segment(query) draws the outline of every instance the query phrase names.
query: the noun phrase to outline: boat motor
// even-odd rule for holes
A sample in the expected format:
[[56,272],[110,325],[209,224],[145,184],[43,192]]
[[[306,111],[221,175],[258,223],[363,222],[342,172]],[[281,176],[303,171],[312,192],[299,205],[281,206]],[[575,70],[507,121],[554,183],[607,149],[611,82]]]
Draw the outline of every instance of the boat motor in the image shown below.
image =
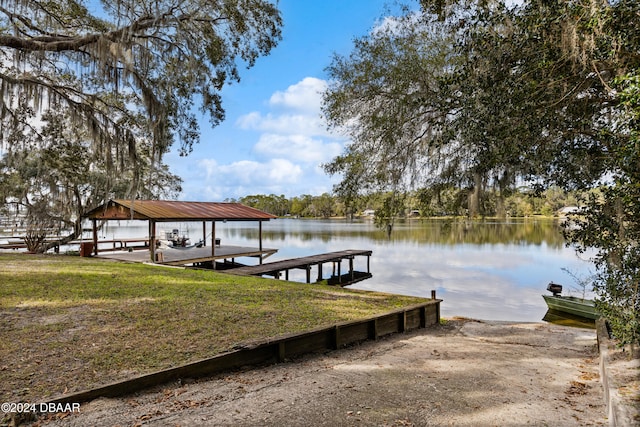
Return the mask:
[[547,287],[547,290],[551,292],[552,292],[553,295],[556,296],[560,295],[562,291],[562,285],[554,283],[555,282],[550,282]]

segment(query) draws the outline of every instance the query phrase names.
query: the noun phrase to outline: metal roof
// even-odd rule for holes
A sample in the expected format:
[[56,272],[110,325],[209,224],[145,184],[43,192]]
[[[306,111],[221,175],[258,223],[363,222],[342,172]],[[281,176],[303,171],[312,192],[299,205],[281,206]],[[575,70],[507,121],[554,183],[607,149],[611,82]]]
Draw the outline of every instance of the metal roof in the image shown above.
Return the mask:
[[221,221],[225,220],[234,221],[267,221],[278,217],[273,215],[239,203],[213,202],[194,202],[151,200],[132,200],[116,199],[108,202],[88,212],[85,217],[92,219],[113,220],[128,220],[132,219],[162,221]]

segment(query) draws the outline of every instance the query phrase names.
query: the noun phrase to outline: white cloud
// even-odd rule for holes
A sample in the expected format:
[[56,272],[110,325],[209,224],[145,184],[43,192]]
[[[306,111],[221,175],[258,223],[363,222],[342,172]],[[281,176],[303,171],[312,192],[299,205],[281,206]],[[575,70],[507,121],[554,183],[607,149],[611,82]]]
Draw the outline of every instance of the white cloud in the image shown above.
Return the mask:
[[325,122],[321,119],[320,115],[288,114],[284,114],[274,115],[270,113],[263,115],[258,112],[252,112],[240,117],[235,124],[242,129],[249,130],[254,130],[273,133],[286,134],[297,134],[311,136],[323,135],[324,136],[330,136],[326,128]]
[[227,198],[238,198],[251,194],[284,194],[287,198],[307,194],[317,195],[331,191],[334,182],[318,166],[310,167],[305,167],[283,158],[272,158],[262,162],[250,160],[243,160],[227,164],[220,164],[214,159],[201,159],[193,169],[192,179],[193,185],[186,183],[183,187],[183,200],[223,200]]
[[271,97],[268,105],[272,108],[282,107],[286,112],[271,111],[265,114],[255,111],[249,113],[242,116],[236,121],[236,125],[242,129],[282,134],[296,134],[310,136],[332,136],[327,130],[326,124],[321,117],[321,110],[322,94],[327,87],[326,81],[311,77],[306,77],[300,82],[290,86],[284,91],[277,91]]
[[217,172],[218,164],[216,160],[214,159],[203,159],[198,162],[198,166],[206,171],[206,179],[208,180],[216,176]]
[[334,157],[341,153],[342,145],[334,141],[324,142],[323,140],[299,134],[290,135],[274,134],[268,133],[262,135],[255,147],[256,151],[266,156],[271,156],[285,158],[296,161],[318,164],[330,161]]
[[199,162],[199,166],[206,172],[206,180],[205,184],[212,185],[229,186],[234,187],[239,185],[246,186],[264,187],[270,185],[292,184],[297,182],[300,178],[303,172],[301,167],[285,159],[274,158],[264,163],[248,160],[242,160],[226,165],[220,165],[213,159],[204,159]]
[[290,86],[284,91],[278,91],[273,94],[269,101],[269,105],[313,113],[319,113],[322,100],[322,93],[327,89],[327,81],[312,77],[306,77],[300,82]]
[[[259,132],[251,150],[246,150],[252,157],[224,164],[213,158],[200,160],[194,171],[200,178],[200,182],[192,188],[185,188],[185,193],[196,193],[191,199],[198,199],[204,196],[213,200],[244,196],[248,194],[285,194],[290,197],[306,194],[315,195],[330,192],[336,178],[327,176],[320,165],[328,162],[342,151],[344,143],[342,136],[329,133],[320,114],[322,93],[328,85],[324,80],[308,77],[284,90],[274,92],[269,99],[266,111],[254,111],[241,116],[235,123],[237,130]],[[240,139],[241,144],[250,143],[256,137],[249,133],[244,133]]]

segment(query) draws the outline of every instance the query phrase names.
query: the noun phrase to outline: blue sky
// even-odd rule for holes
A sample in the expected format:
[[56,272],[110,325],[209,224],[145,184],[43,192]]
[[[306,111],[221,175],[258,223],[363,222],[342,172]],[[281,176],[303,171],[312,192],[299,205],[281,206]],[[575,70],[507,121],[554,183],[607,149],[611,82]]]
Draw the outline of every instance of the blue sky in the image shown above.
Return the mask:
[[173,152],[164,157],[172,171],[184,180],[180,199],[198,201],[220,201],[252,194],[284,194],[287,198],[305,194],[317,195],[330,191],[337,178],[327,176],[320,166],[342,152],[346,140],[344,136],[328,133],[320,114],[321,91],[326,87],[327,79],[325,68],[330,64],[333,53],[347,55],[352,49],[353,39],[365,35],[383,19],[389,0],[279,0],[279,6],[283,19],[283,38],[270,55],[259,59],[253,69],[242,69],[241,82],[224,87],[222,94],[227,119],[219,126],[212,129],[204,115],[201,121],[201,141],[188,157],[181,157]]

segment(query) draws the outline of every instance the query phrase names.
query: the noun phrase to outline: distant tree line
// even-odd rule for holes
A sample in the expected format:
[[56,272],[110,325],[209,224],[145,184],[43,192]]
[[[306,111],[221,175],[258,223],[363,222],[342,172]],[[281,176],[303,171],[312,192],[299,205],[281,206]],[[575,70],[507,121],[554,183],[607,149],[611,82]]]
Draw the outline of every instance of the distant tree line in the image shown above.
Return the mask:
[[[236,199],[226,199],[227,202],[238,202],[281,217],[287,216],[313,218],[354,217],[363,215],[366,211],[383,212],[385,200],[390,196],[384,193],[374,193],[360,196],[354,201],[347,203],[338,195],[325,193],[318,196],[304,195],[288,198],[283,195],[268,194],[249,195]],[[581,193],[574,191],[565,191],[555,186],[541,191],[526,186],[512,191],[509,196],[499,201],[500,195],[497,191],[487,191],[481,196],[480,213],[477,217],[526,217],[535,215],[554,216],[564,207],[577,206]],[[423,189],[406,193],[400,198],[401,204],[397,211],[397,217],[471,216],[468,204],[468,189],[452,187]]]

